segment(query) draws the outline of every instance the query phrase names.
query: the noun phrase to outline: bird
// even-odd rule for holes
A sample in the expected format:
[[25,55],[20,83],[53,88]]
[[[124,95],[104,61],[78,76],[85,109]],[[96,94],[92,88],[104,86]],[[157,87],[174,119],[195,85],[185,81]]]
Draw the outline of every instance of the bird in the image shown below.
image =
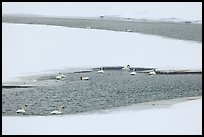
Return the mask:
[[136,75],[135,69],[133,69],[133,72],[132,70],[131,75]]
[[91,27],[89,26],[87,26],[86,29],[91,29]]
[[103,75],[104,71],[102,67],[99,71],[96,72],[98,73],[102,73]]
[[128,70],[129,72],[130,68],[130,65],[128,65],[124,67],[123,66],[122,70]]
[[66,76],[62,74],[61,75],[60,74],[61,78],[66,78]]
[[132,30],[130,29],[126,29],[127,32],[132,32]]
[[60,73],[59,74],[56,78],[57,80],[61,80],[66,78],[66,76]]
[[53,115],[56,114],[54,115],[63,114],[62,109],[66,108],[63,106],[61,106],[59,110],[51,111],[53,112],[49,113]]
[[24,115],[25,111],[26,113],[25,108],[23,108],[28,106],[26,105],[25,104],[24,107],[22,105],[22,109],[19,109],[15,112],[18,113],[23,113]]
[[57,80],[61,80],[62,79],[61,76],[57,76],[56,78]]
[[152,70],[154,71],[149,72],[149,75],[155,75],[156,73],[155,69]]
[[81,76],[80,79],[83,80],[89,80],[89,77],[87,77]]

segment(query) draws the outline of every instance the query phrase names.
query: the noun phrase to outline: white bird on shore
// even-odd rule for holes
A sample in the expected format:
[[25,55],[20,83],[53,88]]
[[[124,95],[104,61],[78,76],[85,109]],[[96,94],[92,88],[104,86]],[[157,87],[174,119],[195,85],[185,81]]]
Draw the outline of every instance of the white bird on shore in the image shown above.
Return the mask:
[[89,80],[89,77],[87,77],[81,76],[80,79],[83,80]]
[[57,76],[56,78],[57,80],[61,80],[61,76]]
[[135,69],[133,69],[133,72],[132,70],[131,75],[136,75]]
[[128,65],[124,67],[123,66],[122,70],[128,70],[129,72],[130,68],[130,65]]
[[50,114],[54,115],[63,114],[62,109],[66,108],[63,106],[61,106],[59,110],[52,111]]
[[60,73],[59,74],[56,78],[57,80],[61,80],[66,78],[66,76]]
[[24,107],[22,105],[22,109],[19,109],[15,112],[18,113],[25,113],[25,111],[26,113],[25,108],[23,108],[28,106],[26,105],[25,104]]
[[91,29],[91,27],[89,26],[87,26],[86,29]]
[[60,74],[61,78],[66,78],[66,76],[62,74],[61,75]]
[[132,32],[132,30],[130,29],[126,29],[127,32]]
[[156,72],[154,68],[153,71],[149,72],[149,75],[156,75]]
[[103,68],[102,68],[98,71],[96,72],[98,73],[104,73]]

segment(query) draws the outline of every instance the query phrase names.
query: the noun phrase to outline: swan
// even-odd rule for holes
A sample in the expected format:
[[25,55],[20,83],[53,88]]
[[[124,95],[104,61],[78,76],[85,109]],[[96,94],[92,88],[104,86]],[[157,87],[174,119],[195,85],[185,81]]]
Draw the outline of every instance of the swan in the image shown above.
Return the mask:
[[54,114],[58,115],[59,114],[63,114],[62,109],[66,108],[63,106],[61,106],[59,110],[52,111],[50,114]]
[[15,112],[18,113],[25,113],[26,112],[24,108],[25,106],[26,107],[28,106],[26,105],[25,104],[23,108],[23,105],[22,108],[23,109],[19,109]]
[[60,73],[59,74],[56,78],[57,80],[61,80],[66,78],[66,76]]
[[128,65],[124,67],[123,66],[122,70],[128,70],[129,72],[130,68],[130,65]]
[[33,82],[37,82],[36,78],[35,80],[34,78]]
[[102,68],[96,73],[104,73],[103,68]]
[[66,76],[62,74],[61,75],[60,74],[61,78],[66,78]]
[[89,77],[87,77],[81,76],[80,79],[83,80],[89,80]]
[[132,70],[131,75],[136,75],[135,69],[133,69],[133,72]]
[[132,30],[130,29],[126,29],[127,32],[132,32]]
[[152,70],[154,71],[149,72],[149,75],[155,75],[156,73],[155,69]]
[[61,80],[61,76],[57,76],[56,78],[57,80]]
[[87,26],[86,29],[91,29],[91,27],[89,26]]

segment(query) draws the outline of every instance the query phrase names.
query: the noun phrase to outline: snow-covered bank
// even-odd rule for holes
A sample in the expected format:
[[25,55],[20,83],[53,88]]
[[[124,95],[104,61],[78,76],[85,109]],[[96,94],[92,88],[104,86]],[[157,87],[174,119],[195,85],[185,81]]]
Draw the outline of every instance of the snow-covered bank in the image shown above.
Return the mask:
[[3,44],[2,51],[3,81],[6,81],[14,77],[22,75],[23,73],[36,72],[51,69],[58,69],[66,67],[87,67],[112,66],[119,66],[129,64],[133,67],[148,67],[163,68],[196,69],[202,69],[202,43],[164,38],[163,37],[140,34],[134,33],[109,31],[105,30],[101,30],[69,28],[53,26],[35,25],[13,24],[2,23],[3,32],[2,33]]
[[127,109],[105,114],[91,114],[83,115],[85,114],[73,115],[51,116],[40,116],[32,117],[34,116],[26,117],[16,117],[2,116],[2,134],[65,134],[151,134],[159,134],[174,135],[178,134],[193,135],[202,135],[202,99],[198,99],[196,100],[192,100],[175,104],[168,108],[158,108],[155,104],[154,108],[146,110],[127,110]]

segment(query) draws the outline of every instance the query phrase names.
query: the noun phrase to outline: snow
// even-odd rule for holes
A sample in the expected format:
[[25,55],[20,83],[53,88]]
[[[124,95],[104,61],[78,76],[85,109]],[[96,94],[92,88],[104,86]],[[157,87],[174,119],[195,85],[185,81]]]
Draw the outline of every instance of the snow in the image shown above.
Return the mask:
[[202,135],[202,98],[195,100],[191,100],[175,104],[169,107],[163,108],[156,107],[157,105],[150,109],[146,109],[142,110],[132,108],[128,110],[126,109],[121,109],[112,111],[105,113],[98,113],[82,114],[72,115],[50,116],[13,116],[2,116],[2,134],[22,134],[20,135],[28,134],[47,135],[78,134],[100,135],[115,134],[122,135],[124,134],[129,135],[133,134],[160,135]]
[[[93,67],[126,65],[129,64],[136,67],[144,67],[192,69],[202,69],[202,43],[178,40],[155,36],[134,33],[122,32],[117,32],[104,30],[82,29],[51,26],[2,23],[2,80],[7,81],[27,73],[39,72],[68,67]],[[53,116],[22,116],[16,117],[6,116],[2,116],[2,134],[151,134],[202,134],[202,98],[173,105],[169,108],[153,108],[145,110],[121,110],[103,114],[101,113]],[[32,14],[52,16],[89,17],[98,17],[102,15],[113,17],[120,17],[142,19],[167,20],[183,21],[184,20],[196,21],[198,20],[202,21],[202,2],[163,3],[159,2],[137,3],[118,3],[99,3],[70,3],[53,3],[23,2],[19,3],[11,2],[2,2],[2,14]]]
[[130,18],[141,19],[160,20],[169,21],[167,20],[176,21],[182,21],[186,20],[191,21],[202,21],[202,2],[53,2],[20,2],[22,3],[14,2],[2,2],[2,14],[32,14],[36,15],[55,16],[83,17],[97,17],[101,16],[114,17],[119,17]]
[[150,35],[146,35],[137,33],[119,32],[105,30],[101,30],[73,28],[55,26],[37,25],[14,24],[2,23],[2,66],[3,81],[11,80],[12,79],[23,74],[27,74],[47,70],[59,69],[69,67],[75,68],[88,67],[115,66],[123,66],[129,63],[131,67],[145,67],[168,68],[193,69],[202,69],[202,43],[190,41],[177,40],[168,38]]

